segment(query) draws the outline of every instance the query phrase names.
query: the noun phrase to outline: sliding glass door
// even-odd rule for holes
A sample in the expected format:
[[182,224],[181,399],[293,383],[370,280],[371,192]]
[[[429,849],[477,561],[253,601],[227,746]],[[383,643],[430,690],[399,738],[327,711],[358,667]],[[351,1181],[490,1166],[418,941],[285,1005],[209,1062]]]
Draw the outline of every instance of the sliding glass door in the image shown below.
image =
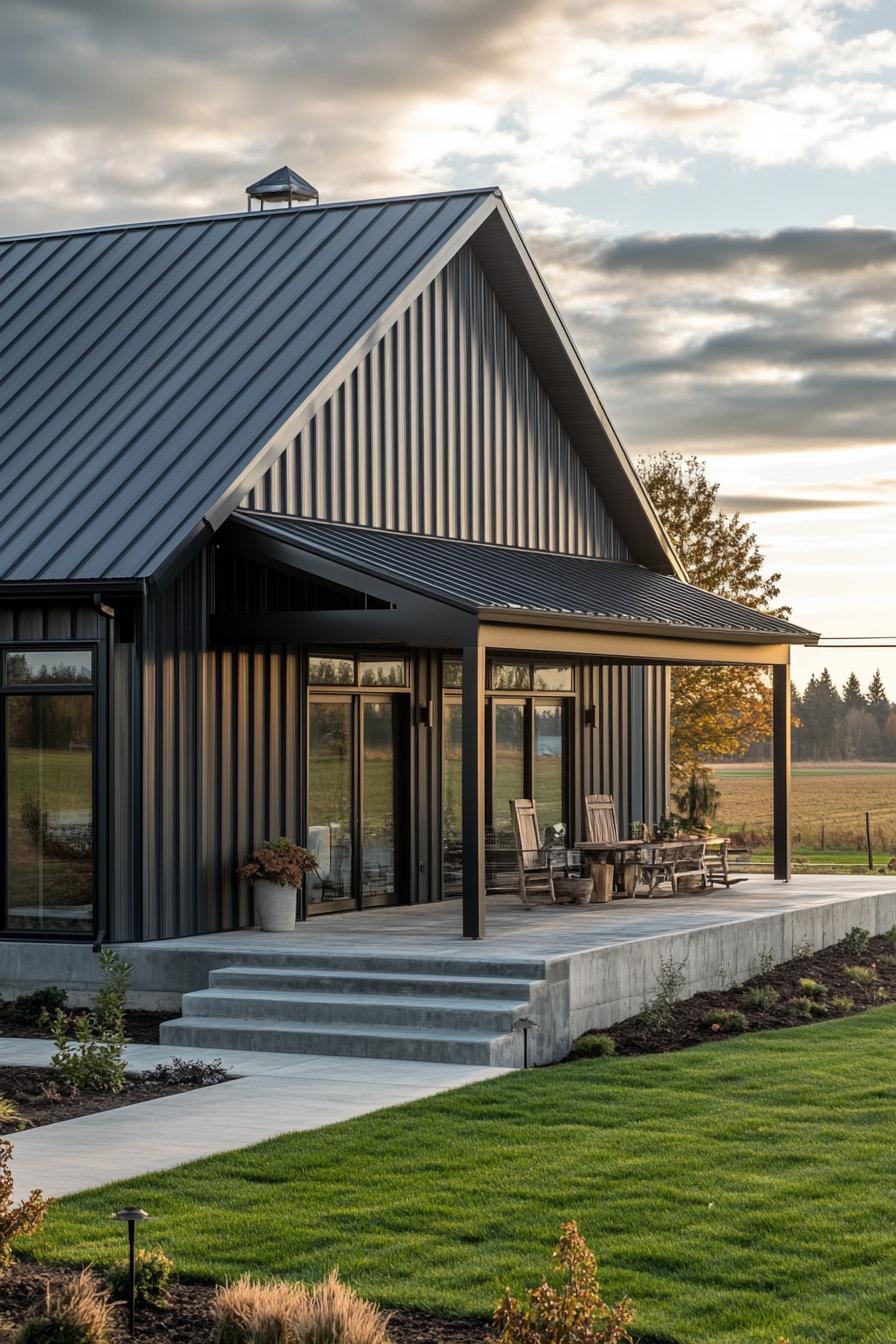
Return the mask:
[[355,694],[343,696],[319,694],[309,697],[308,774],[307,810],[309,846],[318,856],[319,872],[308,881],[309,910],[320,911],[394,904],[401,899],[405,882],[403,842],[408,830],[405,814],[404,759],[407,715],[406,696]]

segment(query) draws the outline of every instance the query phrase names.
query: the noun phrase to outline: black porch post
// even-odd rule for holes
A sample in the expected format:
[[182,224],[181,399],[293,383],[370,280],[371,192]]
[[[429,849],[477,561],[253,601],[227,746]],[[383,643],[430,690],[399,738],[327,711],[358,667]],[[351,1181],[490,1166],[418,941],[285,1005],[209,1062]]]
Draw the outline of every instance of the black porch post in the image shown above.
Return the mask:
[[773,774],[774,876],[776,880],[791,881],[791,826],[790,805],[791,783],[791,692],[789,662],[773,666]]
[[477,939],[485,937],[485,731],[485,650],[476,644],[463,648],[462,709],[462,801],[463,871],[462,920],[464,937]]

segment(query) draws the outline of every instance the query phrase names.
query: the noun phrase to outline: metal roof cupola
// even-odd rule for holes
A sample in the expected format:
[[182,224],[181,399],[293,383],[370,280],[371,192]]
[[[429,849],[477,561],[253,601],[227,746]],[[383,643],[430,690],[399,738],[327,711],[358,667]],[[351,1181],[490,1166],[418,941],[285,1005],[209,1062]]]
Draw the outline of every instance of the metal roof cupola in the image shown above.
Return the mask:
[[264,210],[266,204],[276,204],[286,202],[290,209],[295,203],[319,202],[319,193],[311,184],[289,167],[285,165],[245,188],[248,202],[246,207],[251,213],[253,200],[258,200],[260,210]]

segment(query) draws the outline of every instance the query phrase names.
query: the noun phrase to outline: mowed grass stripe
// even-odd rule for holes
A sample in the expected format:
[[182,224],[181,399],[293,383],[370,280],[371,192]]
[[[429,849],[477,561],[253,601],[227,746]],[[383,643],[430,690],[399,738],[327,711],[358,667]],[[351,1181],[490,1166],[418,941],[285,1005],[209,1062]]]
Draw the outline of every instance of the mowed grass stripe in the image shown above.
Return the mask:
[[504,1078],[310,1133],[298,1134],[60,1202],[33,1246],[41,1259],[106,1262],[122,1253],[121,1234],[108,1215],[123,1204],[140,1203],[154,1215],[146,1237],[162,1244],[184,1276],[222,1280],[246,1272],[317,1277],[336,1264],[359,1290],[384,1302],[460,1315],[487,1315],[501,1286],[533,1284],[546,1266],[560,1221],[574,1216],[598,1252],[608,1294],[636,1298],[641,1331],[695,1344],[771,1344],[782,1333],[796,1344],[891,1344],[896,1320],[896,1230],[892,1210],[896,1171],[893,1070],[896,1008],[883,1008],[849,1020],[731,1040],[672,1055],[581,1062]]

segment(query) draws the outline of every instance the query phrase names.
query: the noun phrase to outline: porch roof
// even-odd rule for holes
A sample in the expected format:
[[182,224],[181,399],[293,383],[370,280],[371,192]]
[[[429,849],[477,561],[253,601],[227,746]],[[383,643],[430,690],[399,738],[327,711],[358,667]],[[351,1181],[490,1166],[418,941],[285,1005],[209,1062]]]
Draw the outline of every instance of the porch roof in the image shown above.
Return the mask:
[[506,546],[460,541],[239,510],[232,521],[301,553],[351,568],[362,583],[364,575],[475,615],[488,621],[568,623],[600,630],[630,630],[653,634],[702,636],[747,643],[806,644],[817,642],[818,635],[794,624],[729,601],[672,577],[635,564]]

